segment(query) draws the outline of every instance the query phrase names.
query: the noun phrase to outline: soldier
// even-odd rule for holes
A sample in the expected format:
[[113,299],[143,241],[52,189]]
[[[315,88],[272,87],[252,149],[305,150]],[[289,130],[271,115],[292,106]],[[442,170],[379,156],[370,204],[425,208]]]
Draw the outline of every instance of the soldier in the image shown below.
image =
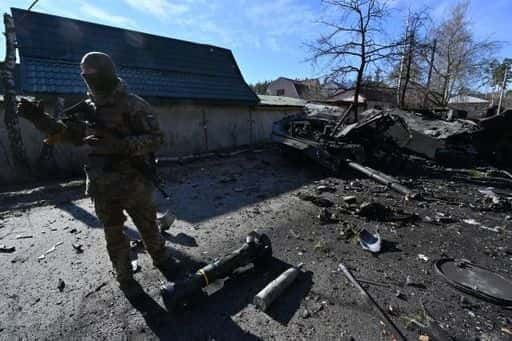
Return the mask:
[[90,195],[94,203],[95,212],[104,227],[107,250],[113,265],[116,276],[122,290],[127,294],[137,285],[132,276],[129,254],[129,241],[123,232],[123,225],[126,219],[123,210],[127,212],[138,229],[145,246],[153,261],[154,265],[164,273],[168,272],[172,259],[158,228],[156,222],[156,208],[153,199],[154,187],[145,171],[152,160],[154,152],[158,150],[163,141],[163,136],[159,128],[158,122],[148,103],[141,98],[128,92],[122,80],[117,77],[114,64],[109,55],[98,52],[89,52],[81,60],[81,75],[88,88],[87,98],[78,113],[82,119],[70,118],[57,121],[45,113],[42,104],[23,101],[18,105],[18,114],[32,122],[36,128],[49,135],[45,142],[52,144],[60,143],[85,144],[89,146],[88,160],[85,167],[86,177],[86,195]]

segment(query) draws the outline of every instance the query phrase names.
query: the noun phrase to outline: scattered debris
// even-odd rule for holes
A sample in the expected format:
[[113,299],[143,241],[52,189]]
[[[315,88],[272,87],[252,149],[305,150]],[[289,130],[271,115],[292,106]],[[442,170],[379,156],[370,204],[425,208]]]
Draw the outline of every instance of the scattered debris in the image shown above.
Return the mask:
[[58,241],[54,246],[49,249],[42,255],[38,257],[38,260],[42,260],[45,259],[46,255],[50,254],[51,253],[56,251],[57,247],[63,244],[63,241]]
[[441,212],[436,212],[435,217],[435,221],[440,224],[449,224],[457,222],[457,220],[452,217]]
[[482,225],[479,222],[474,219],[464,219],[463,222],[469,225]]
[[92,291],[88,292],[85,296],[86,298],[102,289],[103,287],[107,285],[107,282],[102,282],[101,284]]
[[294,238],[299,239],[300,239],[300,235],[296,232],[294,230],[290,229],[290,233]]
[[18,235],[14,238],[17,239],[29,239],[34,237],[31,235]]
[[82,253],[84,252],[83,247],[83,245],[81,244],[76,243],[72,243],[72,245],[73,249],[77,252],[75,253]]
[[406,300],[407,298],[407,297],[403,292],[402,294],[401,290],[397,289],[395,293],[395,297],[396,297],[402,300]]
[[503,228],[501,226],[497,226],[493,227],[493,228],[482,225],[479,225],[479,229],[480,227],[481,229],[497,233],[499,233],[501,232]]
[[346,266],[342,262],[339,265],[339,270],[342,271],[349,280],[358,290],[361,295],[370,306],[377,312],[379,316],[400,340],[406,341],[407,339],[398,328],[385,312],[377,303],[359,283],[353,276]]
[[323,224],[327,224],[335,222],[339,221],[338,220],[335,214],[331,213],[327,208],[322,208],[320,211],[319,215],[317,217]]
[[15,252],[16,248],[13,246],[7,246],[3,244],[0,244],[0,253],[11,253]]
[[324,185],[319,185],[318,187],[317,185],[316,191],[320,194],[326,192],[332,193],[336,192],[336,187],[332,186]]
[[418,254],[418,259],[425,261],[423,262],[428,262],[429,260],[429,258],[423,254]]
[[254,297],[253,304],[254,302],[255,306],[261,310],[265,311],[286,288],[291,285],[300,273],[300,269],[303,265],[301,262],[300,264],[287,270],[270,283]]
[[350,205],[351,204],[355,204],[357,202],[357,198],[354,196],[345,196],[344,195],[343,200],[345,203]]
[[410,275],[407,275],[406,277],[405,286],[415,287],[421,289],[425,289],[426,287],[424,284],[420,283],[414,281]]
[[489,269],[474,264],[467,260],[463,259],[458,260],[449,258],[445,258],[437,261],[434,265],[437,274],[443,278],[451,285],[455,288],[463,292],[499,305],[512,306],[512,280]]
[[324,207],[329,208],[327,207],[332,207],[334,204],[331,200],[324,198],[301,192],[300,192],[296,195],[302,200],[311,202],[314,204],[319,207]]
[[314,246],[314,250],[317,251],[322,252],[328,254],[331,250],[327,244],[323,241],[318,241]]
[[386,219],[389,215],[391,211],[383,205],[377,202],[363,202],[357,211],[357,214],[368,219],[382,221]]
[[461,307],[468,309],[476,309],[480,307],[481,306],[477,304],[471,300],[467,297],[463,295],[461,295],[459,300]]
[[62,292],[63,291],[65,287],[65,283],[64,280],[63,280],[59,278],[57,287],[60,292]]
[[381,251],[382,241],[379,233],[377,231],[373,234],[369,232],[365,229],[362,229],[359,233],[359,242],[362,248],[373,253],[378,253]]

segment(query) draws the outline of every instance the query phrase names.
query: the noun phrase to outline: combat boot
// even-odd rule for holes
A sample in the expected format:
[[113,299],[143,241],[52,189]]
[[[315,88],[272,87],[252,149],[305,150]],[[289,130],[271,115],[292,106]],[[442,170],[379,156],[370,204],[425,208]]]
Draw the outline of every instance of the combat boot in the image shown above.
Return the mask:
[[172,249],[168,247],[164,246],[162,252],[160,252],[158,257],[153,258],[153,265],[160,270],[160,271],[167,279],[171,279],[177,270],[177,263],[175,259],[172,254]]

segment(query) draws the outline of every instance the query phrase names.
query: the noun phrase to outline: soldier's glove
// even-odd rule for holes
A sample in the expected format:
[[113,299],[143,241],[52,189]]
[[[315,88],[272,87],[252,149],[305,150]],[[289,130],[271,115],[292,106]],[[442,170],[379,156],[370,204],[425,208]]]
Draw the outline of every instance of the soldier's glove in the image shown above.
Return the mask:
[[122,154],[126,153],[127,147],[127,143],[122,139],[115,137],[111,135],[100,136],[96,135],[89,135],[83,139],[83,143],[84,142],[94,148],[96,152],[103,154]]
[[28,120],[33,122],[44,117],[44,103],[41,101],[35,102],[31,102],[23,98],[22,98],[20,102],[17,107],[17,114],[22,117],[26,118]]

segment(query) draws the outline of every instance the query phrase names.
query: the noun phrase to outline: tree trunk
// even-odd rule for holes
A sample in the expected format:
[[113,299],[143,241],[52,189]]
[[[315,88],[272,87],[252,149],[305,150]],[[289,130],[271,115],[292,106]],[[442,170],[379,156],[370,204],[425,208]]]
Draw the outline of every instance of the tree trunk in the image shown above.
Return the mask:
[[[44,176],[48,176],[53,175],[58,171],[58,167],[57,162],[55,158],[53,145],[50,145],[43,142],[40,155],[38,159],[37,165],[40,166],[43,172]],[[55,119],[59,119],[61,116],[64,109],[64,99],[61,97],[57,97],[54,111],[54,115],[53,115]]]
[[358,102],[363,76],[364,74],[365,64],[366,63],[362,62],[358,71],[357,76],[353,102],[354,118],[356,122],[358,121],[359,101]]
[[425,95],[423,100],[423,104],[424,108],[426,108],[428,104],[428,97],[430,93],[430,89],[432,77],[433,67],[435,59],[435,56],[437,44],[437,40],[435,39],[434,38],[433,44],[430,61],[427,81]]
[[411,74],[411,68],[413,56],[413,45],[414,37],[411,32],[408,40],[409,42],[408,50],[407,55],[406,72],[403,86],[401,94],[399,107],[404,109],[405,105],[405,100],[408,84],[410,80]]
[[11,16],[7,12],[4,16],[6,43],[6,55],[2,77],[4,89],[4,98],[5,110],[4,121],[6,128],[9,141],[10,150],[14,168],[20,177],[25,177],[30,175],[30,167],[27,159],[16,110],[16,93],[15,78],[16,56],[16,40],[14,22]]

